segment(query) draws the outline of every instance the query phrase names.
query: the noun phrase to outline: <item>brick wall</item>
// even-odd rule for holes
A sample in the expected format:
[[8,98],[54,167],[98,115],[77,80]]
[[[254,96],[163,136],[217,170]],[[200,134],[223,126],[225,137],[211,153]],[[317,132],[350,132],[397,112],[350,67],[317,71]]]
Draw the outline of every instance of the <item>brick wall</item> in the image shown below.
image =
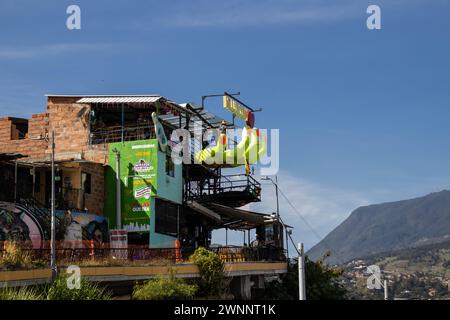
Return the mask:
[[11,136],[12,122],[9,117],[3,117],[5,118],[0,118],[0,144],[6,141],[7,141],[11,140]]
[[50,130],[55,130],[55,152],[60,155],[57,159],[64,160],[64,154],[67,154],[68,159],[76,157],[75,154],[82,154],[85,149],[86,151],[88,144],[88,124],[89,106],[74,104],[48,104],[48,111]]
[[[48,143],[44,140],[39,140],[25,139],[17,140],[13,133],[14,131],[14,126],[9,118],[0,118],[0,152],[5,153],[19,153],[31,157],[44,158]],[[47,122],[45,113],[43,114],[33,115],[33,118],[29,120],[29,128],[28,137],[32,137],[36,138],[40,136],[45,137]]]
[[81,168],[82,172],[91,174],[91,194],[85,194],[85,205],[88,210],[98,215],[103,215],[104,200],[105,196],[104,181],[104,169],[103,165],[94,163],[82,163]]
[[28,137],[30,138],[45,137],[48,132],[48,127],[49,123],[48,114],[46,113],[42,113],[40,114],[33,114],[31,119],[29,119],[28,124]]

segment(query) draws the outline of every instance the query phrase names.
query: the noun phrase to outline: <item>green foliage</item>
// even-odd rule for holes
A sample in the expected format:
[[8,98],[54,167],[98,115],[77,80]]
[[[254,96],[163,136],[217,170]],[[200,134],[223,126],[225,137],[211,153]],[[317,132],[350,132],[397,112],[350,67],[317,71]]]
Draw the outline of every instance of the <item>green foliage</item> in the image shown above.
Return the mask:
[[[341,300],[346,298],[347,291],[340,281],[341,276],[343,271],[338,268],[332,267],[326,264],[323,259],[316,261],[309,260],[307,256],[305,259],[306,297],[309,300]],[[281,300],[296,300],[299,298],[298,287],[298,259],[293,259],[288,264],[288,272],[280,276],[279,280],[272,281],[266,284],[266,290],[263,298]]]
[[8,288],[0,289],[0,300],[40,300],[43,298],[42,294],[37,288],[31,287],[21,287],[19,288]]
[[184,279],[176,277],[176,271],[170,267],[168,276],[162,276],[148,281],[141,285],[136,285],[133,291],[133,299],[140,300],[184,300],[193,299],[198,287],[192,284],[188,284]]
[[44,267],[47,265],[47,261],[37,260],[33,260],[29,254],[25,251],[15,242],[12,241],[5,244],[5,249],[2,255],[0,255],[0,268],[6,270],[26,269],[30,269]]
[[81,278],[80,289],[69,289],[67,285],[67,275],[60,275],[52,284],[45,289],[46,295],[46,300],[111,300],[111,294],[98,286],[97,284],[90,282],[84,278]]
[[90,282],[83,278],[81,278],[81,282],[80,289],[69,289],[67,285],[67,276],[61,275],[51,284],[38,287],[5,288],[0,290],[0,300],[107,300],[111,299],[111,294],[103,289],[98,287],[98,285]]
[[[341,300],[346,298],[347,291],[339,279],[343,275],[343,270],[339,268],[330,266],[324,262],[324,259],[314,261],[310,260],[306,256],[305,263],[306,291],[307,299],[314,300]],[[298,263],[296,265],[298,269]]]
[[220,297],[224,292],[225,286],[224,279],[225,281],[224,263],[217,254],[213,252],[202,247],[200,247],[190,256],[189,260],[198,266],[200,274],[200,294],[205,296],[214,297]]

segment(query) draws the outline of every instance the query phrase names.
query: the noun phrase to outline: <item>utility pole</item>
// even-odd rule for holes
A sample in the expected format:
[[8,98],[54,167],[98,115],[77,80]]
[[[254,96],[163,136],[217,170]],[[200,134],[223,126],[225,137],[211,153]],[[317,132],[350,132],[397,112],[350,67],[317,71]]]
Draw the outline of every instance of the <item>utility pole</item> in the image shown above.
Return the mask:
[[112,150],[116,155],[116,226],[117,230],[122,228],[121,220],[121,187],[120,166],[120,152],[116,149]]
[[303,243],[299,243],[298,246],[299,253],[298,262],[298,268],[299,288],[299,300],[306,300],[305,276],[305,262],[304,251],[304,247]]
[[279,202],[278,187],[278,183],[277,176],[275,176],[275,182],[276,192],[277,208],[277,218],[280,218],[279,206]]
[[387,280],[384,280],[384,300],[388,300],[388,285]]
[[18,162],[16,158],[14,168],[14,202],[17,203],[17,197],[18,179]]
[[51,155],[51,180],[52,178],[51,187],[51,237],[50,241],[51,251],[51,261],[52,281],[56,280],[57,274],[56,251],[56,228],[55,205],[55,142],[54,138],[55,134],[53,129],[52,131],[51,150],[52,150]]

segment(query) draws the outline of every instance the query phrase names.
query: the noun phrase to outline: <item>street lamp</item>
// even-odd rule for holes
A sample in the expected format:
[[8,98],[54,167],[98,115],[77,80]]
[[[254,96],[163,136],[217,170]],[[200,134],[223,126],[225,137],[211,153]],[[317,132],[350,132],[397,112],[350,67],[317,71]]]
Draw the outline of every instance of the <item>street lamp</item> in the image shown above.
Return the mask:
[[[50,263],[52,275],[52,281],[56,280],[57,274],[56,251],[56,226],[55,203],[55,132],[56,131],[52,130],[51,135],[51,194],[51,226],[50,239],[51,259]],[[48,135],[43,136],[39,134],[39,136],[29,138],[32,140],[44,140],[49,143]]]
[[274,185],[276,190],[277,208],[277,218],[279,218],[280,217],[279,206],[278,186],[277,176],[275,176],[275,181],[274,183],[273,179],[267,176],[263,177],[262,176],[261,180],[271,181]]
[[52,129],[51,151],[52,149],[51,156],[51,175],[52,179],[51,190],[51,237],[50,241],[51,253],[51,259],[52,281],[56,280],[57,274],[56,251],[56,227],[55,204],[55,133]]

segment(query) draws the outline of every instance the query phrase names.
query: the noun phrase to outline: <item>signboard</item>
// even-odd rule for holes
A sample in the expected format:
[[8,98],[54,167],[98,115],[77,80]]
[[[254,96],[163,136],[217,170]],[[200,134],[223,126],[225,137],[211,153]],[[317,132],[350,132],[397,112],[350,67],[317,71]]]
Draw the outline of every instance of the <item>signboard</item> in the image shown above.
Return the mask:
[[125,230],[115,229],[117,230],[111,230],[110,235],[110,242],[111,254],[113,259],[127,259],[128,237],[127,231]]
[[106,214],[112,217],[115,211],[115,181],[116,157],[114,150],[120,151],[120,178],[122,183],[121,194],[123,228],[131,232],[136,231],[145,231],[149,230],[150,216],[152,196],[156,194],[157,180],[157,158],[158,142],[155,138],[150,140],[130,141],[121,143],[114,143],[109,145],[109,157],[110,173],[107,177],[107,187],[113,196],[107,196]]
[[250,111],[249,109],[243,106],[238,102],[230,97],[224,94],[223,99],[223,107],[235,115],[239,118],[245,121],[247,120],[247,116]]

